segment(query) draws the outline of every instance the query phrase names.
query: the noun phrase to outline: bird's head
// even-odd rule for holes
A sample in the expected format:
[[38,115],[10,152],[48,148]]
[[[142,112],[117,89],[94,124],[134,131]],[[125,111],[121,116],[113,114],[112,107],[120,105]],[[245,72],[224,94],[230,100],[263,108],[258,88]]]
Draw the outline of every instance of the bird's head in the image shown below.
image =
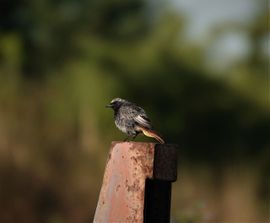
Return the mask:
[[116,110],[118,109],[126,102],[127,102],[126,100],[119,98],[115,98],[105,107],[110,108],[114,109],[112,110]]

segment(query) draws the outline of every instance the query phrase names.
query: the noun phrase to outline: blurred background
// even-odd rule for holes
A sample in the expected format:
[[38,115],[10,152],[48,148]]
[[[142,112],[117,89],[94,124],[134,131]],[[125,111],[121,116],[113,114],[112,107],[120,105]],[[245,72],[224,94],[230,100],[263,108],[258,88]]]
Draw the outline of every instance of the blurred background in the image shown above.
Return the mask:
[[[267,0],[172,0],[168,1],[156,0],[23,0],[2,0],[0,10],[0,217],[1,223],[33,223],[75,223],[92,221],[101,185],[107,156],[111,141],[124,139],[124,135],[114,127],[112,111],[103,108],[113,97],[121,97],[137,103],[145,108],[155,127],[169,143],[179,143],[179,180],[173,185],[172,212],[172,222],[189,223],[260,223],[269,221],[270,173],[270,146],[269,59],[270,54],[269,7]],[[148,141],[147,137],[139,136],[137,141]]]

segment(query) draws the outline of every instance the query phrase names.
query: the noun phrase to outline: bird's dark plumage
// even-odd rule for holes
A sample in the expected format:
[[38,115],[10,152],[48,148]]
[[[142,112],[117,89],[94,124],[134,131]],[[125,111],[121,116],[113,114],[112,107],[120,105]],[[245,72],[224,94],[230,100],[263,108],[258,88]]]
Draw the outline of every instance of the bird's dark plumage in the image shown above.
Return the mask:
[[130,136],[134,138],[141,132],[145,135],[154,138],[158,141],[163,144],[164,140],[160,137],[158,133],[153,130],[150,119],[147,116],[146,112],[140,107],[135,104],[123,99],[119,98],[116,98],[112,100],[110,104],[105,107],[111,107],[114,111],[114,113],[115,123],[118,129]]

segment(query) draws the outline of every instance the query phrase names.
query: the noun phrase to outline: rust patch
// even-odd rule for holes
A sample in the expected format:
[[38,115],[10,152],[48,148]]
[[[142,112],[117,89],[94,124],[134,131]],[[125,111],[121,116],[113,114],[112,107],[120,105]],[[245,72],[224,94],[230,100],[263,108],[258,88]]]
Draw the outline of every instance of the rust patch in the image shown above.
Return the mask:
[[136,157],[134,156],[132,156],[131,159],[132,160],[136,163],[138,162]]
[[116,191],[118,191],[120,189],[121,185],[119,185],[116,187]]
[[140,183],[138,179],[137,179],[132,183],[134,184],[130,185],[126,184],[127,190],[129,192],[135,192],[140,190]]
[[131,215],[126,218],[128,222],[141,222],[139,221],[138,220],[138,216],[137,218],[138,213],[138,209],[132,208],[131,209],[133,212]]

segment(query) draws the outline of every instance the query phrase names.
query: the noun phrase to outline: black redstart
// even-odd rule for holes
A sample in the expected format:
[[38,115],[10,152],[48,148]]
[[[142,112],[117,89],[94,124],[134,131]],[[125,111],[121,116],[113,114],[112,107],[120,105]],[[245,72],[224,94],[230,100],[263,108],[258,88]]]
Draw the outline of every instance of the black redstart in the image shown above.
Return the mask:
[[133,137],[133,140],[140,133],[142,132],[146,136],[154,138],[162,144],[164,144],[164,140],[159,135],[156,131],[154,131],[151,125],[151,123],[145,111],[140,107],[135,104],[123,99],[119,98],[115,98],[106,107],[111,108],[114,110],[114,114],[115,124],[119,130],[120,130],[128,135],[127,140],[129,137]]

